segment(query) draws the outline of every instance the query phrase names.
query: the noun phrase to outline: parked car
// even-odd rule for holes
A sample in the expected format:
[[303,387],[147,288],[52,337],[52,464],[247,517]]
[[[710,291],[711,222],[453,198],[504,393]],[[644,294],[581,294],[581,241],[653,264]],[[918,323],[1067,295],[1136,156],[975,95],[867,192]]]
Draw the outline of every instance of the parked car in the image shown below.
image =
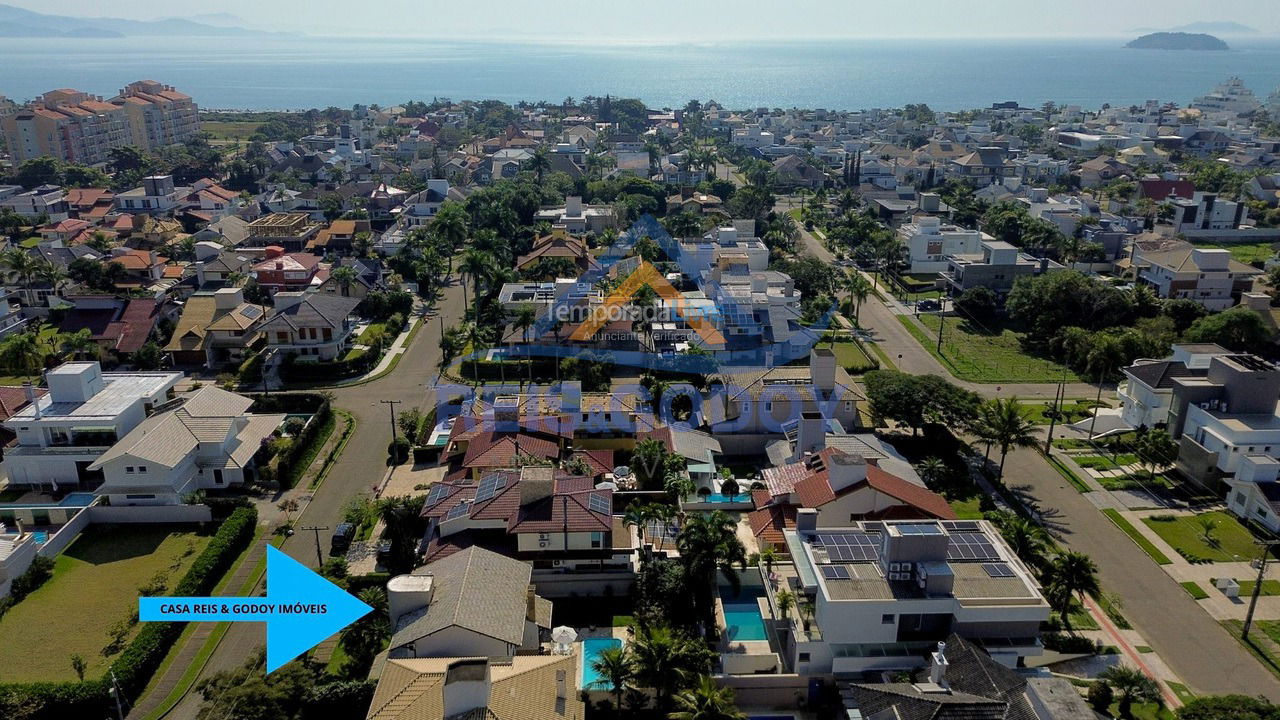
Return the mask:
[[343,522],[337,525],[332,536],[331,541],[330,555],[338,555],[346,553],[349,549],[355,534],[355,524]]
[[917,302],[917,309],[921,311],[938,311],[942,308],[941,303],[937,300],[928,299]]

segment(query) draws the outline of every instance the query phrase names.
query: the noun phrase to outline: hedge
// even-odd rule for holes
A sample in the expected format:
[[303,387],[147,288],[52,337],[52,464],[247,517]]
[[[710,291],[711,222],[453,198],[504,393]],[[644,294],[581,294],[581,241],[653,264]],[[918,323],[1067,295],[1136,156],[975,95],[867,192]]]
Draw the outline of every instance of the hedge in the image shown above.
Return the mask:
[[[0,717],[21,717],[30,720],[57,720],[74,717],[104,717],[114,713],[114,703],[109,695],[110,677],[113,672],[125,698],[135,699],[145,687],[184,628],[185,622],[150,622],[144,624],[131,643],[112,664],[109,673],[99,680],[60,683],[46,682],[0,685]],[[232,512],[174,589],[170,596],[206,596],[252,539],[256,530],[257,512],[254,507],[243,507]]]
[[287,393],[283,394],[254,396],[253,412],[309,413],[313,416],[305,428],[278,458],[279,473],[276,478],[282,489],[292,488],[302,476],[310,463],[308,457],[322,434],[322,429],[329,425],[331,431],[334,418],[331,402],[327,395],[314,393]]
[[372,351],[363,353],[349,359],[323,362],[301,362],[296,355],[287,355],[279,370],[280,377],[287,382],[319,383],[363,375],[376,367],[382,356],[382,349],[379,347]]

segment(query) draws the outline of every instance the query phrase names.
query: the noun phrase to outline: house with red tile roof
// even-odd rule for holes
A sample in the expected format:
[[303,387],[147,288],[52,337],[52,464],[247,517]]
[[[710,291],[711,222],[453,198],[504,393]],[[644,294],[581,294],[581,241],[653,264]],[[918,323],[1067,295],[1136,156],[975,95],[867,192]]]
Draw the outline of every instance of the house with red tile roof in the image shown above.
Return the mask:
[[114,194],[111,190],[104,188],[80,188],[66,190],[66,199],[73,217],[96,223],[102,222],[114,207]]
[[252,266],[252,273],[258,284],[273,294],[282,291],[302,291],[310,289],[313,284],[318,285],[317,276],[320,270],[321,257],[308,253],[284,253],[280,246],[271,246],[266,248],[266,259]]
[[747,516],[753,532],[763,545],[779,546],[782,541],[782,530],[793,528],[797,511],[803,508],[816,510],[820,524],[835,525],[861,520],[955,519],[954,511],[943,497],[922,486],[884,471],[873,460],[832,447],[828,447],[781,466],[766,468],[761,472],[766,489],[752,491],[753,511]]
[[59,328],[61,333],[74,333],[87,329],[93,341],[97,343],[102,353],[112,355],[118,360],[123,361],[142,348],[151,337],[161,317],[161,305],[152,298],[122,299],[107,295],[66,296],[73,307],[67,311]]
[[428,521],[426,559],[428,563],[475,545],[542,566],[569,569],[629,568],[632,545],[629,531],[613,513],[613,490],[596,488],[591,477],[573,475],[549,465],[512,466],[487,472],[476,480],[461,478],[434,483],[426,499],[422,514]]

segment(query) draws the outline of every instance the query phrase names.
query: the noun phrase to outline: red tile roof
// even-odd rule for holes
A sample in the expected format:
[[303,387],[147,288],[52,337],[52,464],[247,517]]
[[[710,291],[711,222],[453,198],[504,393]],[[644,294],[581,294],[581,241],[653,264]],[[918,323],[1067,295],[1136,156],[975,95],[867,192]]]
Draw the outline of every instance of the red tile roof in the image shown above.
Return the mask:
[[794,528],[797,511],[795,507],[788,505],[772,505],[751,511],[748,515],[748,522],[754,535],[762,542],[777,545],[785,544],[784,530]]
[[556,459],[559,455],[559,445],[549,440],[522,433],[508,433],[496,434],[492,432],[486,432],[470,440],[467,451],[462,461],[462,466],[469,468],[506,468],[516,466],[515,459],[517,454],[546,459]]
[[866,483],[879,492],[890,496],[936,519],[956,519],[956,515],[946,500],[940,495],[887,472],[872,464],[868,464]]
[[1181,198],[1191,198],[1194,194],[1195,187],[1193,182],[1188,180],[1169,181],[1163,180],[1139,180],[1140,196],[1158,201],[1166,199],[1171,194]]
[[[6,419],[28,404],[25,388],[21,386],[0,386],[0,420]],[[37,398],[45,395],[47,391],[36,387],[34,391]]]

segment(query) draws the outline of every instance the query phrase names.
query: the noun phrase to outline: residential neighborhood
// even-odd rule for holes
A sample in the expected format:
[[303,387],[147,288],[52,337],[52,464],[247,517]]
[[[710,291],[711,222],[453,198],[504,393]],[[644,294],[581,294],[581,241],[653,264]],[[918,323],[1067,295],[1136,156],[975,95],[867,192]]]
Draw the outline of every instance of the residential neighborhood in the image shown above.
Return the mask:
[[[210,720],[214,718],[865,720],[971,718],[1012,720],[1270,718],[1280,709],[1280,416],[1280,90],[1222,76],[1193,96],[1099,105],[1005,100],[960,109],[941,99],[862,109],[756,107],[704,98],[665,104],[614,94],[512,102],[433,95],[306,110],[222,108],[163,68],[104,96],[67,88],[0,102],[0,577],[0,717]],[[277,600],[276,552],[365,608],[359,619],[280,662],[271,620],[154,621],[142,599]],[[86,87],[93,76],[70,65],[65,82]]]

